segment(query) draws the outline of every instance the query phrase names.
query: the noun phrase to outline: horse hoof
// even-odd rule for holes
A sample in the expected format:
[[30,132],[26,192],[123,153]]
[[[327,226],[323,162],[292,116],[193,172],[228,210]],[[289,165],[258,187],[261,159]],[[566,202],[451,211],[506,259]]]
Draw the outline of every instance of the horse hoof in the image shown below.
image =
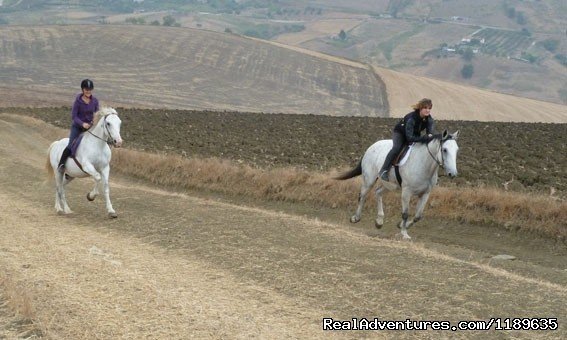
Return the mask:
[[114,212],[110,213],[109,212],[108,216],[113,219],[118,217],[118,215]]
[[91,198],[90,196],[90,192],[89,194],[88,192],[86,196],[88,201],[94,201],[96,197]]
[[375,226],[377,229],[381,229],[383,225],[383,223],[379,223],[379,221],[377,220],[375,220]]
[[352,223],[356,223],[360,221],[360,218],[356,216],[352,216],[350,219],[351,224]]

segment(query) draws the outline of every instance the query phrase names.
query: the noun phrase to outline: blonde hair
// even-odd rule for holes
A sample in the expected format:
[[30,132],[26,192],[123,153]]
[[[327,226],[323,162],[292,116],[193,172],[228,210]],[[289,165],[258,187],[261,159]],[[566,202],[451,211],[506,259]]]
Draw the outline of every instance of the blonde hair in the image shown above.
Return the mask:
[[420,110],[424,108],[432,108],[432,100],[425,97],[411,107],[415,110]]

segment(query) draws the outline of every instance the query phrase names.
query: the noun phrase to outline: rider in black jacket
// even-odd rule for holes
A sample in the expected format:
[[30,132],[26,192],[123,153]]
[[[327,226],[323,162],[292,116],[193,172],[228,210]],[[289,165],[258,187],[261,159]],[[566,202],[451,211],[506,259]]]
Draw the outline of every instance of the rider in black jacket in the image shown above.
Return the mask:
[[[393,134],[392,138],[393,142],[393,146],[387,156],[380,172],[380,178],[385,181],[389,181],[389,171],[395,158],[401,151],[404,145],[416,142],[426,143],[433,139],[433,135],[435,134],[434,125],[434,119],[429,115],[432,108],[432,100],[425,98],[412,106],[414,110],[406,115],[404,118],[397,123],[393,130]],[[422,136],[421,135],[422,130],[426,130],[426,135]]]

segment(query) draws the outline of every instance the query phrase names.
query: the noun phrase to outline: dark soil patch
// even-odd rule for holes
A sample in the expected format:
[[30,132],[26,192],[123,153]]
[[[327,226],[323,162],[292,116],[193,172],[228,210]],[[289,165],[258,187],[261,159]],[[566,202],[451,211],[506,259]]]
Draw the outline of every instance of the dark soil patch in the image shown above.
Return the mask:
[[[289,166],[318,171],[347,168],[355,165],[368,147],[377,140],[389,138],[397,119],[369,117],[333,117],[329,116],[198,111],[127,109],[117,108],[123,123],[122,135],[127,147],[154,152],[179,154],[188,157],[218,157],[262,168]],[[482,122],[470,121],[437,121],[437,130],[448,129],[450,133],[460,129],[458,163],[460,176],[452,181],[441,177],[441,185],[492,186],[503,188],[506,182],[509,190],[536,192],[558,196],[563,198],[567,197],[567,145],[560,140],[567,134],[567,124]],[[69,107],[56,108],[30,108],[8,109],[3,111],[31,115],[66,129],[70,125]]]

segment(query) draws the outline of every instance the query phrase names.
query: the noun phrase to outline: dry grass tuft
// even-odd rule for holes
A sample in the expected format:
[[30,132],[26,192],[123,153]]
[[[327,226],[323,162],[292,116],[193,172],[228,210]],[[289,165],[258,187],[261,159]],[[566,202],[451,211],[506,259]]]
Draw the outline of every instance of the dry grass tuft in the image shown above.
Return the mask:
[[442,216],[473,222],[501,224],[508,229],[519,229],[539,233],[559,239],[565,240],[567,236],[567,203],[550,196],[529,194],[522,194],[502,191],[494,188],[463,188],[459,189],[437,188],[431,198],[437,202],[434,211]]
[[4,272],[0,274],[0,295],[2,302],[2,306],[8,309],[10,314],[14,313],[14,317],[10,318],[9,325],[5,325],[3,326],[18,331],[18,338],[26,338],[26,339],[42,337],[43,333],[36,321],[37,320],[30,295],[24,286],[20,283],[16,282],[12,279],[13,275]]
[[[333,179],[335,173],[317,173],[293,168],[259,169],[244,165],[238,165],[227,160],[194,158],[188,159],[178,156],[153,154],[129,150],[115,150],[113,157],[113,171],[118,171],[160,185],[189,189],[209,190],[234,195],[242,195],[270,200],[313,203],[333,208],[354,209],[360,185],[359,179],[348,181],[338,181]],[[491,188],[451,188],[439,187],[434,189],[426,213],[439,217],[474,223],[495,223],[509,229],[528,231],[562,240],[567,238],[567,203],[550,197],[506,192]],[[399,209],[399,193],[394,195],[385,195],[386,214],[397,214]],[[369,197],[367,207],[375,204],[374,197]]]

